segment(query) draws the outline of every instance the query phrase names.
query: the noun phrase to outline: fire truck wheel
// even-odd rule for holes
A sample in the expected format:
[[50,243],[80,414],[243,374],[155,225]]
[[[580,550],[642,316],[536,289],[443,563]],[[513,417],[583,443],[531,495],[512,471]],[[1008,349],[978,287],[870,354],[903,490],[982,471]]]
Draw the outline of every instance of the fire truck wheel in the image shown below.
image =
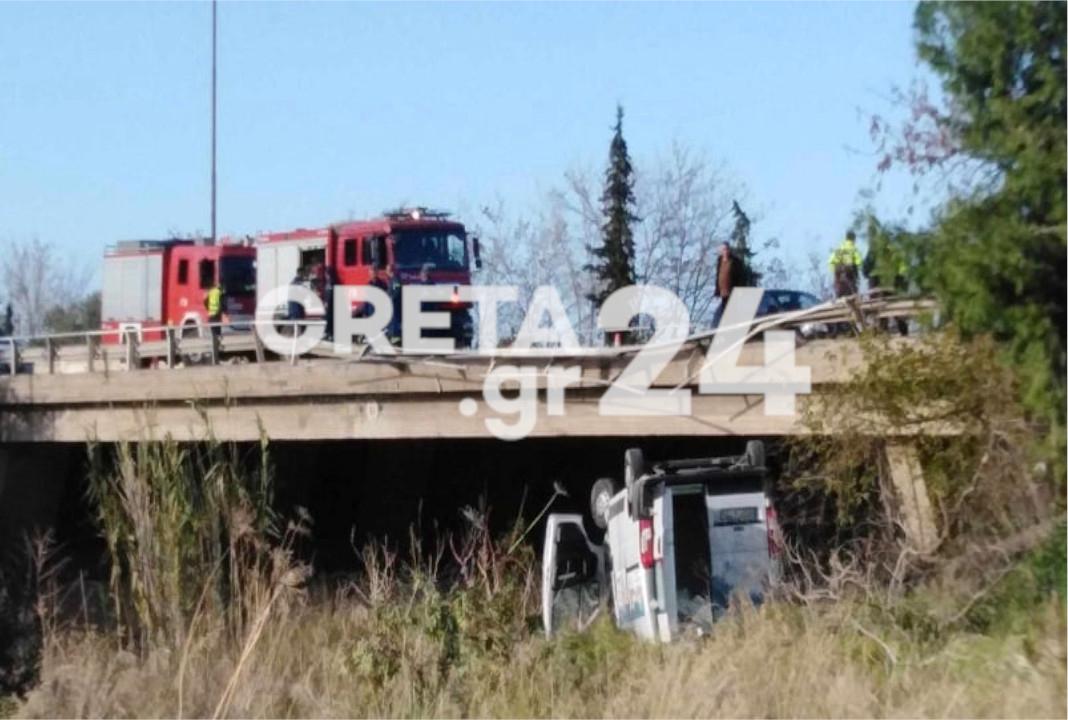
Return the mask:
[[763,442],[758,440],[754,440],[747,442],[745,453],[745,461],[748,466],[758,468],[764,468],[766,460],[765,453],[765,447]]
[[610,500],[618,490],[615,481],[610,478],[600,478],[594,484],[591,491],[590,504],[591,514],[593,521],[598,528],[606,529],[608,522],[608,511]]

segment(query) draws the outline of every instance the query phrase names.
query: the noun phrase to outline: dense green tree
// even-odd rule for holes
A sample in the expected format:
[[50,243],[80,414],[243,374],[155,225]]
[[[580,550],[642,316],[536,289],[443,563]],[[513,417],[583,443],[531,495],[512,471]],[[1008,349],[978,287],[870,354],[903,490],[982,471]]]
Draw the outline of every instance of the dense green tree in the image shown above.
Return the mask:
[[758,287],[762,276],[755,268],[755,253],[750,243],[751,220],[735,199],[732,203],[732,212],[735,221],[730,236],[730,243],[732,252],[743,268],[740,273],[740,285],[748,287]]
[[1048,422],[1059,445],[1064,444],[1066,355],[1065,351],[1066,183],[1066,7],[1064,3],[922,3],[915,13],[918,54],[941,80],[946,108],[916,102],[893,159],[904,161],[914,172],[967,166],[971,181],[940,208],[928,233],[898,237],[908,252],[911,280],[940,299],[946,317],[966,333],[989,333],[1001,340],[1023,384],[1023,398],[1036,417]]
[[599,306],[613,291],[635,283],[634,266],[635,248],[632,224],[640,219],[635,215],[634,172],[622,130],[623,108],[617,105],[617,117],[610,149],[608,166],[605,172],[604,190],[601,198],[603,218],[601,246],[589,248],[594,260],[586,267],[594,276],[594,289],[588,298]]

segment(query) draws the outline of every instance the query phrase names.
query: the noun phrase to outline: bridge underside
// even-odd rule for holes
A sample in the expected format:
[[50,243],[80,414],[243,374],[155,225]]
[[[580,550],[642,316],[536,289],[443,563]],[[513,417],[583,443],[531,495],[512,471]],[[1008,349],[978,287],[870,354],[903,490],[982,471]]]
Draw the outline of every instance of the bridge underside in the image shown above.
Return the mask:
[[[553,512],[587,513],[591,484],[602,476],[622,481],[624,449],[640,446],[651,460],[743,453],[744,439],[690,437],[533,438],[505,444],[495,439],[295,442],[273,442],[270,446],[275,508],[284,518],[295,517],[297,506],[306,509],[315,523],[302,551],[314,556],[320,569],[345,569],[358,563],[353,548],[370,536],[403,545],[413,530],[423,542],[431,542],[442,533],[466,529],[464,507],[489,510],[489,526],[494,533],[506,533],[517,520],[531,521],[551,499]],[[93,519],[96,511],[87,497],[87,452],[82,443],[8,445],[0,455],[0,529],[0,548],[21,547],[22,536],[55,528],[58,543],[85,556],[77,565],[101,573],[103,546]],[[780,445],[771,439],[767,446],[773,477],[779,477]],[[237,457],[254,461],[260,453],[251,445],[239,444]],[[534,530],[530,542],[538,542],[540,527]],[[568,494],[553,496],[558,486]]]

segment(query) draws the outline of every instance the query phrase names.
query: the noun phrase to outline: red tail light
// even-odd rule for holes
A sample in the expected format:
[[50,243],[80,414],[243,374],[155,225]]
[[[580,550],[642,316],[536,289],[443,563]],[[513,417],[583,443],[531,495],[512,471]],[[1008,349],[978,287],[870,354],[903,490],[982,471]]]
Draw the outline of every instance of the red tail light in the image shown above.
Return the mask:
[[768,549],[769,557],[774,558],[781,554],[782,550],[781,539],[781,533],[778,522],[776,509],[769,504],[766,508],[766,518]]
[[456,306],[460,305],[460,297],[458,289],[458,286],[455,286],[451,295],[451,305],[455,307]]
[[654,535],[653,531],[652,520],[648,518],[640,518],[638,527],[639,533],[639,541],[640,561],[643,568],[652,568],[654,563],[654,555],[653,551],[654,543]]

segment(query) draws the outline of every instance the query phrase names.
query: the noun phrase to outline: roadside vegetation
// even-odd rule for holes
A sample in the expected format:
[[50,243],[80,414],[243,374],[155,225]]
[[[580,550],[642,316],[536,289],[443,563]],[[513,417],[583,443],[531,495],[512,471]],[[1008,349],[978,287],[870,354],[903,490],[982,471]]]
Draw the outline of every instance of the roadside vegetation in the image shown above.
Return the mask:
[[[356,570],[344,577],[316,577],[300,545],[314,538],[314,520],[302,512],[285,519],[270,509],[271,466],[267,445],[251,456],[211,441],[191,447],[166,441],[92,452],[92,495],[112,572],[105,588],[62,587],[46,545],[35,552],[40,599],[34,609],[43,636],[38,681],[24,697],[4,699],[3,712],[19,716],[329,717],[334,716],[854,716],[1063,717],[1065,713],[1065,505],[1050,474],[1035,476],[1024,461],[1028,445],[989,446],[1016,433],[1012,398],[982,397],[1004,381],[994,348],[945,336],[922,351],[942,361],[898,355],[896,361],[928,368],[931,392],[955,369],[963,384],[943,390],[956,403],[944,419],[974,422],[968,435],[924,451],[943,538],[935,552],[920,556],[902,536],[873,465],[861,462],[870,447],[853,437],[853,456],[822,440],[793,448],[792,491],[821,498],[827,514],[818,521],[825,534],[791,546],[789,576],[775,599],[761,607],[738,607],[707,636],[668,646],[649,645],[615,629],[606,609],[591,627],[545,640],[540,625],[540,572],[530,530],[520,522],[505,537],[491,537],[485,511],[466,509],[467,530],[427,546],[411,538],[404,551],[375,542],[353,548]],[[885,395],[877,365],[842,396],[867,407],[908,396]],[[886,352],[876,340],[869,352]]]

